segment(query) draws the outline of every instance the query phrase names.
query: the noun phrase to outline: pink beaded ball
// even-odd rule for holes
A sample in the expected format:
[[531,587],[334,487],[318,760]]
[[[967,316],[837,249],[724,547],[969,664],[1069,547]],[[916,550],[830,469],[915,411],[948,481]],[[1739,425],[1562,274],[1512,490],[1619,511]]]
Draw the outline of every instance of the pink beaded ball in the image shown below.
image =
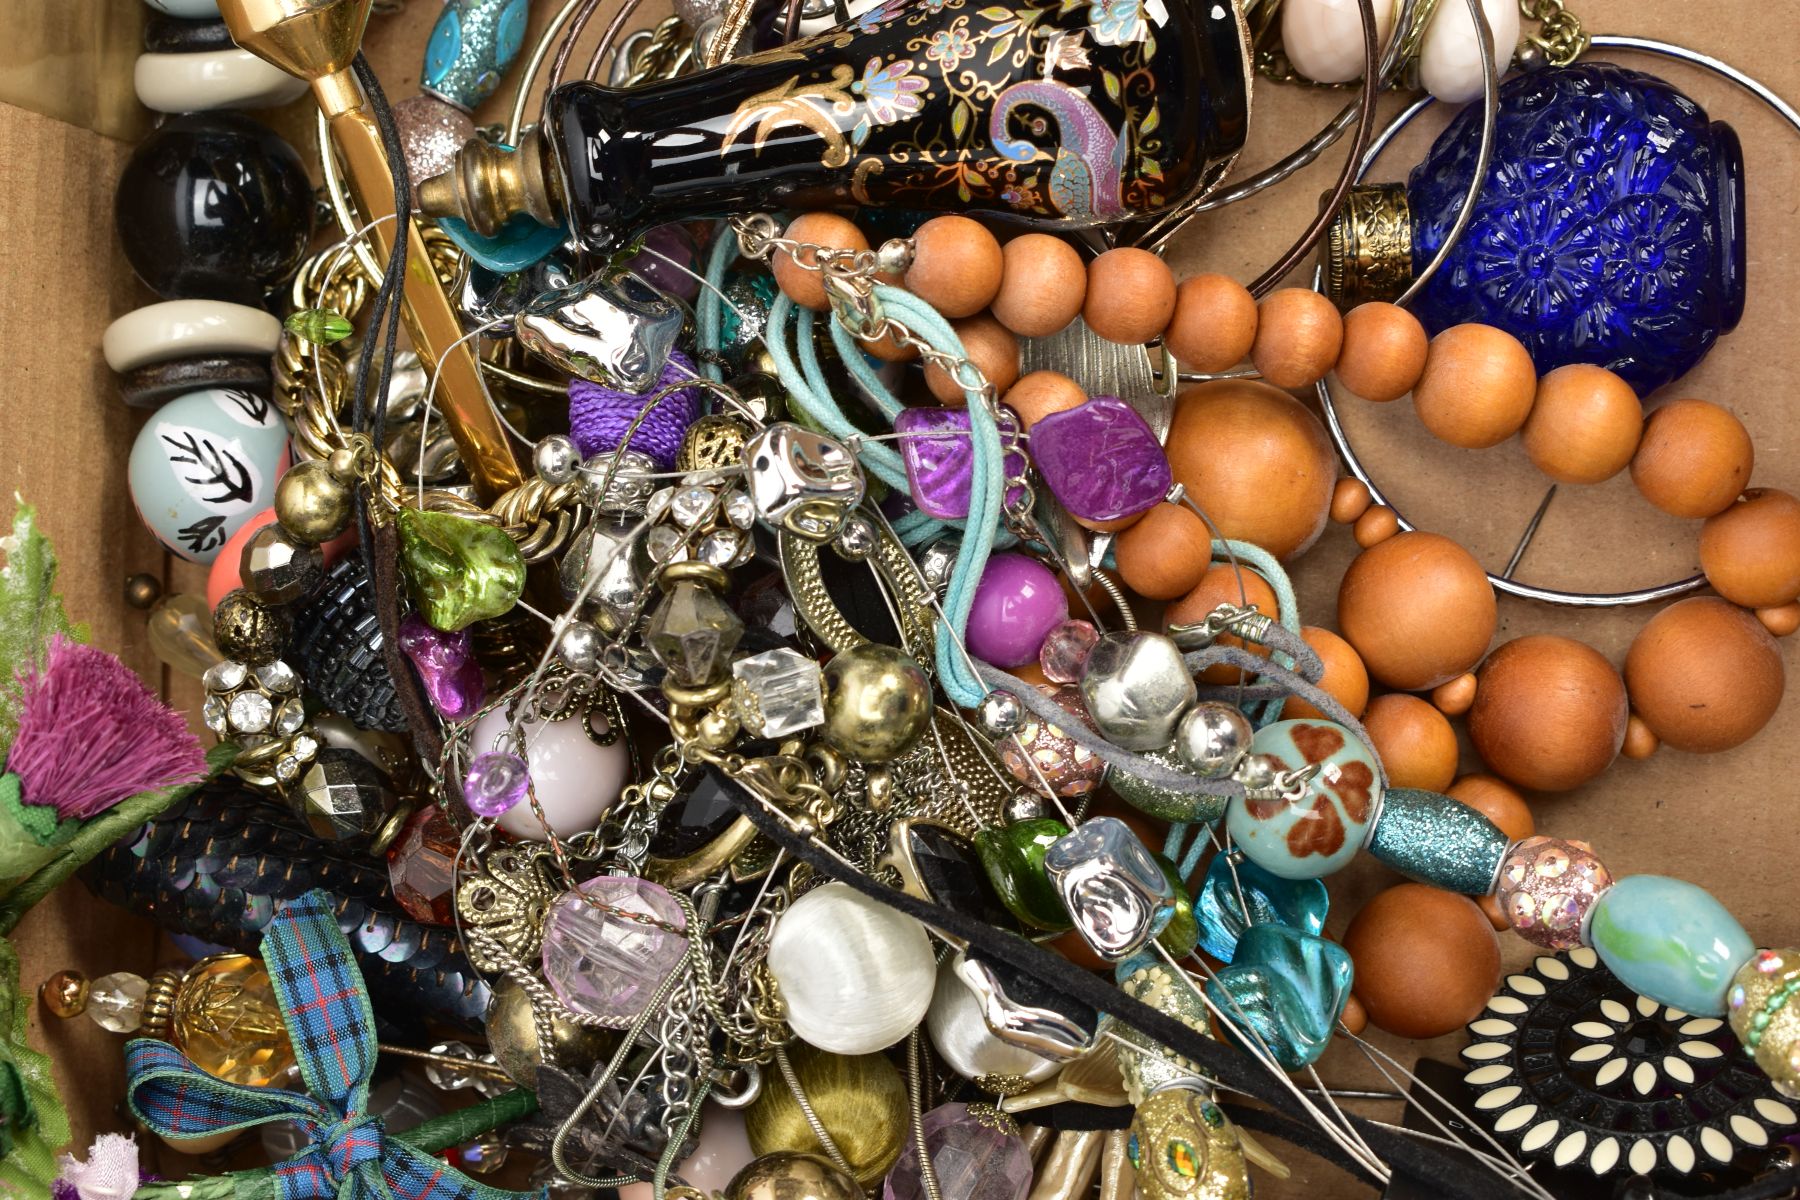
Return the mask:
[[[1002,739],[998,744],[1002,765],[1024,786],[1043,795],[1046,782],[1056,797],[1071,798],[1085,796],[1097,789],[1106,772],[1106,761],[1068,737],[1061,729],[1029,714],[1013,736]],[[1039,688],[1070,715],[1070,722],[1093,728],[1080,689],[1073,685]]]
[[1587,843],[1535,835],[1513,844],[1501,863],[1495,899],[1516,933],[1531,943],[1553,950],[1565,950],[1581,945],[1586,916],[1614,879]]

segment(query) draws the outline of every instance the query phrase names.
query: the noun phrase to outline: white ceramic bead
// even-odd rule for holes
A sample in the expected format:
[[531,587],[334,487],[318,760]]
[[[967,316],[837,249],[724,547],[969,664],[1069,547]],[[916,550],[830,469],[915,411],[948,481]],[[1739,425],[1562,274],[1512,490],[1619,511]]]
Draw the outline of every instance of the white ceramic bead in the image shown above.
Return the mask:
[[[536,798],[551,829],[562,839],[593,829],[607,810],[617,801],[627,781],[629,767],[628,754],[622,740],[615,739],[610,745],[599,745],[586,734],[580,716],[554,722],[528,721],[521,726],[526,760]],[[546,833],[527,799],[500,816],[495,822],[501,831],[524,840],[547,841]],[[470,755],[496,749],[509,720],[503,707],[484,715],[471,730]],[[610,728],[604,718],[596,712],[591,721],[598,733]]]
[[215,20],[221,16],[215,0],[145,0],[146,5],[154,11],[182,19]]
[[[719,1194],[736,1174],[755,1159],[747,1135],[744,1116],[740,1111],[709,1103],[704,1106],[700,1135],[695,1150],[674,1168],[684,1182],[708,1196]],[[624,1185],[618,1189],[619,1200],[652,1200],[654,1190],[649,1182]],[[777,1077],[773,1082],[777,1086],[784,1086]]]
[[307,83],[244,50],[235,47],[223,50],[139,55],[135,65],[134,82],[139,102],[153,110],[169,114],[223,109],[275,107],[295,100],[307,90]]
[[991,1032],[982,1014],[980,1001],[955,972],[962,955],[947,958],[939,969],[936,986],[926,1019],[929,1038],[945,1062],[962,1077],[974,1081],[985,1075],[1017,1075],[1034,1084],[1055,1075],[1062,1064],[1001,1040]]
[[[1419,62],[1421,84],[1437,99],[1448,103],[1464,103],[1483,95],[1483,77],[1478,38],[1466,0],[1442,0],[1425,32]],[[1481,0],[1493,37],[1494,61],[1498,72],[1504,74],[1516,49],[1520,33],[1520,15],[1516,0]]]
[[[1360,79],[1363,73],[1362,24],[1358,0],[1284,0],[1281,11],[1282,50],[1295,70],[1306,79],[1323,84],[1347,83]],[[1393,28],[1394,0],[1371,0],[1377,23],[1376,44],[1385,52]],[[1463,0],[1444,0],[1448,3],[1459,3]]]
[[205,300],[173,300],[145,306],[116,319],[103,334],[103,354],[110,368],[119,373],[154,363],[183,358],[222,355],[273,355],[279,344],[282,331],[281,323],[267,311],[221,301]]
[[158,409],[138,432],[128,462],[128,487],[141,519],[171,551],[191,561],[210,565],[236,530],[272,504],[276,480],[281,472],[289,433],[280,413],[268,398],[236,389],[206,389],[181,395]]
[[930,1007],[936,976],[932,947],[923,924],[835,881],[807,893],[778,919],[771,936],[766,961],[778,984],[790,1026],[801,1039],[822,1050],[847,1055],[874,1053],[892,1045],[917,1026]]

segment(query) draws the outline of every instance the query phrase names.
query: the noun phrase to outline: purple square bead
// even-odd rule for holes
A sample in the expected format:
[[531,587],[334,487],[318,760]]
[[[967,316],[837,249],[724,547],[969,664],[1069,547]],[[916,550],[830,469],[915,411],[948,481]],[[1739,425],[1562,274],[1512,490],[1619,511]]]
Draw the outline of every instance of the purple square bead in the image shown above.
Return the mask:
[[[967,518],[971,501],[974,454],[967,409],[915,407],[904,409],[895,419],[895,432],[902,434],[900,446],[911,495],[920,510],[941,521]],[[1021,474],[1025,465],[1023,454],[1015,452],[1006,455],[1006,473],[1010,478]]]
[[1113,396],[1096,396],[1078,407],[1043,417],[1030,430],[1030,450],[1036,465],[1055,497],[1074,518],[1105,523],[1143,513],[1164,499],[1173,483],[1168,458],[1151,428],[1132,406]]

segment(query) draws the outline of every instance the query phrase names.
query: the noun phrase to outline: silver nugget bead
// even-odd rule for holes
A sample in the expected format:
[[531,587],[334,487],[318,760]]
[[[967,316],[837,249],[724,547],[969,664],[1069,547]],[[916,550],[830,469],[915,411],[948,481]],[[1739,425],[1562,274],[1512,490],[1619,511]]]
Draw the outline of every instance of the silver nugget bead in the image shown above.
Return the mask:
[[1095,727],[1112,742],[1127,750],[1140,751],[1167,747],[1173,739],[1177,723],[1196,698],[1196,686],[1179,649],[1171,639],[1161,634],[1140,631],[1130,633],[1116,632],[1103,635],[1091,651],[1083,667],[1080,687]]
[[1176,729],[1174,749],[1184,766],[1203,778],[1215,779],[1229,776],[1248,751],[1254,731],[1249,719],[1237,708],[1221,702],[1205,701],[1197,704],[1184,715]]

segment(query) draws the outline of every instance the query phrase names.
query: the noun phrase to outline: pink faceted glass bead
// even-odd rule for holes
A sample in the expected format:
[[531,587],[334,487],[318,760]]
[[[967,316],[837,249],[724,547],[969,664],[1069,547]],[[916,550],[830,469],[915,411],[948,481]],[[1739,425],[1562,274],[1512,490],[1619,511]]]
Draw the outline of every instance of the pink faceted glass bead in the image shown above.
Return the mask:
[[[633,877],[600,876],[581,884],[578,891],[565,894],[551,906],[544,924],[542,962],[545,979],[565,1006],[593,1015],[629,1021],[642,1012],[660,983],[675,969],[686,952],[688,938],[663,926],[685,931],[685,914],[669,892],[655,883]],[[661,924],[644,922],[637,917],[650,917]]]
[[[1097,789],[1106,772],[1106,761],[1069,737],[1060,729],[1027,712],[1026,720],[1013,735],[998,742],[1001,761],[1012,776],[1029,789],[1044,795],[1046,782],[1052,794],[1065,798],[1083,797]],[[1070,685],[1040,689],[1069,714],[1071,722],[1093,729],[1080,688]]]
[[1039,651],[1039,665],[1048,680],[1060,684],[1071,684],[1079,681],[1082,666],[1099,639],[1099,633],[1091,623],[1072,618],[1058,625],[1050,631]]
[[1582,944],[1585,919],[1602,894],[1613,885],[1612,875],[1587,843],[1536,835],[1513,844],[1501,864],[1494,898],[1516,932],[1528,942],[1553,950],[1566,950]]
[[[943,1200],[1025,1200],[1033,1179],[1031,1157],[1021,1137],[1004,1129],[997,1116],[962,1103],[946,1103],[922,1115],[921,1127]],[[927,1194],[920,1174],[916,1139],[908,1138],[899,1158],[889,1172],[882,1191],[883,1200],[925,1200]]]

